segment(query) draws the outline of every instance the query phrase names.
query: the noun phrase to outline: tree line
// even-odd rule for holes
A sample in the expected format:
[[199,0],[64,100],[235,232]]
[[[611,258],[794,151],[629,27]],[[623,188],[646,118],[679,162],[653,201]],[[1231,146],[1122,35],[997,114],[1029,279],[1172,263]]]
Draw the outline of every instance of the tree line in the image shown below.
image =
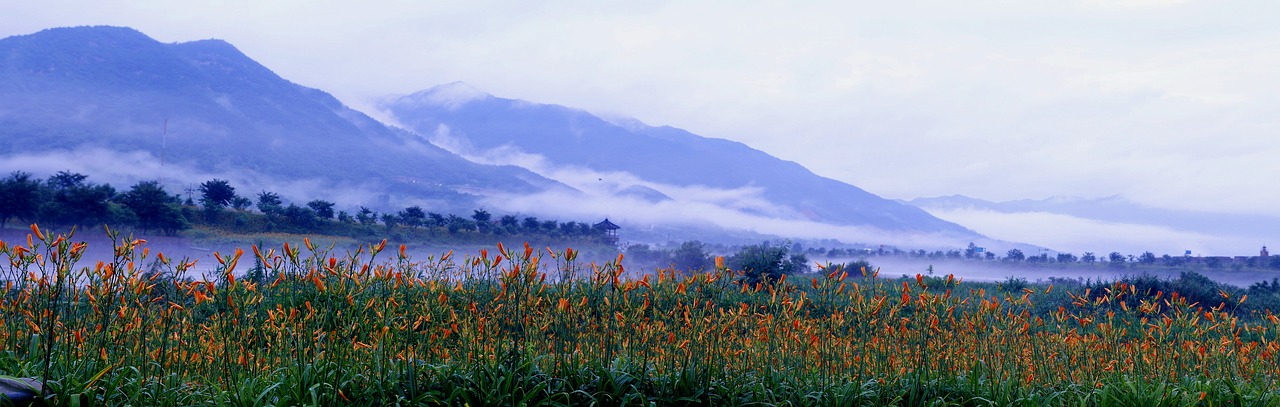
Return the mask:
[[346,235],[393,234],[436,234],[521,235],[527,237],[565,238],[603,241],[605,232],[583,222],[544,220],[531,216],[520,217],[509,214],[496,217],[484,209],[476,209],[469,216],[432,212],[416,205],[381,213],[364,206],[349,211],[339,210],[334,202],[318,198],[302,204],[288,202],[277,192],[263,191],[245,197],[227,180],[213,179],[200,183],[198,201],[170,193],[157,181],[140,181],[121,193],[110,185],[90,182],[85,174],[62,171],[42,180],[27,172],[17,171],[0,180],[0,228],[15,219],[39,223],[52,228],[106,224],[135,227],[143,231],[171,235],[198,225],[249,233],[258,232],[316,233]]

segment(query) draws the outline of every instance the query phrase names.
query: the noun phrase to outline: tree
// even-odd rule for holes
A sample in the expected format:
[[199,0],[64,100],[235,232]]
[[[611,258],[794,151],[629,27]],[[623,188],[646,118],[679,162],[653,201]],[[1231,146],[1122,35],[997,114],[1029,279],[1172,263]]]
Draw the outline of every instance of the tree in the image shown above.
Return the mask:
[[10,219],[17,218],[29,220],[35,217],[40,200],[40,183],[32,177],[30,173],[15,171],[8,177],[0,181],[0,228],[4,227]]
[[333,208],[335,204],[332,202],[316,199],[318,200],[313,200],[307,203],[307,206],[313,211],[318,218],[327,220],[334,218],[334,210]]
[[1096,262],[1097,258],[1093,252],[1085,252],[1080,258],[1081,261],[1087,264],[1092,264]]
[[473,210],[473,214],[471,217],[478,229],[483,232],[487,232],[492,224],[491,221],[493,215],[482,209]]
[[1070,253],[1058,253],[1056,257],[1059,263],[1074,263],[1077,261],[1077,257]]
[[318,226],[319,221],[314,211],[307,207],[298,206],[294,204],[291,204],[284,209],[282,213],[287,221],[294,226],[306,230],[310,230]]
[[749,284],[775,282],[784,275],[809,271],[807,258],[802,254],[789,254],[786,245],[775,245],[765,242],[759,245],[746,246],[727,260],[731,268],[744,272],[743,279]]
[[168,194],[157,181],[144,181],[136,184],[118,198],[119,202],[131,211],[136,216],[138,227],[144,230],[160,231],[166,234],[172,234],[189,226],[174,197]]
[[477,209],[473,211],[472,219],[477,223],[488,223],[491,221],[492,215],[486,211],[482,209]]
[[115,191],[110,185],[97,185],[86,182],[87,175],[62,171],[46,180],[46,196],[37,209],[37,221],[52,227],[76,224],[90,224],[108,221],[111,212],[109,200],[115,196]]
[[355,220],[348,212],[344,211],[338,211],[337,217],[338,221],[345,224],[354,223]]
[[280,213],[283,209],[283,202],[280,196],[274,192],[262,191],[258,194],[257,204],[256,206],[262,213],[270,215]]
[[499,220],[499,224],[503,227],[507,229],[513,229],[518,227],[519,220],[516,216],[510,215],[503,215]]
[[1008,261],[1020,262],[1025,260],[1026,255],[1019,249],[1015,248],[1009,250],[1005,256],[1005,260]]
[[68,171],[60,171],[46,180],[46,184],[52,189],[57,190],[63,190],[70,189],[86,185],[87,175],[76,173],[72,173]]
[[711,267],[712,261],[703,243],[699,241],[686,241],[678,248],[671,253],[672,266],[675,270],[683,272],[695,272],[705,270]]
[[381,215],[381,219],[383,222],[387,230],[393,229],[399,221],[398,215],[386,213]]
[[231,186],[228,181],[219,179],[212,179],[201,184],[199,188],[201,195],[201,204],[207,206],[225,207],[230,205],[232,201],[236,196],[234,187]]
[[238,211],[243,211],[248,209],[254,203],[249,198],[242,196],[235,196],[230,202],[231,207]]
[[525,217],[521,223],[521,227],[528,232],[535,232],[540,230],[540,221],[535,217]]
[[440,227],[444,226],[446,222],[446,218],[441,214],[432,212],[428,212],[427,216],[429,220],[431,226],[436,227]]
[[645,244],[633,244],[625,248],[626,259],[648,265],[664,266],[670,264],[669,259],[669,253],[667,251],[651,249],[649,245]]
[[225,207],[231,204],[232,200],[236,197],[234,188],[230,185],[228,181],[219,179],[212,179],[201,184],[199,188],[201,195],[201,203],[204,208],[205,217],[207,222],[212,223],[216,222],[221,211]]
[[1145,251],[1138,259],[1138,263],[1146,265],[1153,265],[1156,261],[1156,257],[1151,251]]
[[400,222],[412,228],[416,228],[423,225],[427,217],[426,212],[419,206],[410,206],[398,212]]
[[449,214],[446,221],[446,226],[450,234],[455,234],[462,230],[473,230],[475,227],[472,221],[454,214]]
[[378,217],[377,213],[373,211],[368,208],[361,206],[358,211],[356,215],[356,220],[362,225],[369,226],[377,223]]
[[1111,252],[1108,256],[1108,260],[1112,266],[1118,266],[1123,265],[1126,261],[1126,256],[1118,252]]

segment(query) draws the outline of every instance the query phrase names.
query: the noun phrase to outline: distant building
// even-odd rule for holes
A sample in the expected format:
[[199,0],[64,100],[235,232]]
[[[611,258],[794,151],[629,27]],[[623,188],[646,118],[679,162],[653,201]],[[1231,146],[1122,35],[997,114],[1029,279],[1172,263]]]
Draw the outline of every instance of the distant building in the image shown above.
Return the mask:
[[593,228],[604,231],[606,240],[608,243],[616,245],[619,239],[617,235],[617,230],[621,228],[617,225],[611,222],[607,218],[593,226]]

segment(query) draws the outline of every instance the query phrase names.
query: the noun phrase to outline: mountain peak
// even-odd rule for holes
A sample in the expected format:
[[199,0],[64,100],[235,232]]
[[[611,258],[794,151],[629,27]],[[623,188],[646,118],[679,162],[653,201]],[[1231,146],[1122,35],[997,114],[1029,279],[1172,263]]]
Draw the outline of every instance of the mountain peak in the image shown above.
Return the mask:
[[419,105],[442,107],[453,110],[475,101],[489,99],[493,96],[464,82],[458,81],[450,83],[439,85],[426,90],[420,91],[408,96],[408,99]]

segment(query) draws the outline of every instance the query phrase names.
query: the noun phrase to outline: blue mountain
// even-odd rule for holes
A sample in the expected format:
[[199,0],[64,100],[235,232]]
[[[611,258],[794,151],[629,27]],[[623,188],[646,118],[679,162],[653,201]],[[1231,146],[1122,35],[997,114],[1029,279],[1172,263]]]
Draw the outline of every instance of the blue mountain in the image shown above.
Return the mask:
[[190,170],[203,173],[246,172],[277,181],[319,180],[337,185],[357,185],[375,190],[437,199],[463,208],[474,203],[476,194],[487,191],[536,192],[556,187],[556,183],[519,168],[479,165],[431,144],[403,130],[392,128],[349,108],[325,92],[286,81],[221,39],[170,44],[160,43],[133,29],[101,26],[51,29],[0,40],[0,139],[0,156],[93,148],[124,152],[144,152],[167,161],[166,171]]
[[538,155],[554,166],[587,169],[604,174],[624,173],[638,178],[656,193],[670,195],[664,188],[758,189],[766,205],[743,204],[739,209],[754,214],[840,225],[873,227],[884,231],[938,233],[970,238],[977,234],[961,226],[935,218],[919,208],[883,198],[849,184],[815,174],[799,164],[777,158],[738,142],[700,136],[674,127],[646,125],[633,119],[608,120],[575,108],[495,97],[462,83],[450,83],[387,101],[382,106],[402,125],[423,135],[452,141],[464,155],[484,155],[506,150]]

